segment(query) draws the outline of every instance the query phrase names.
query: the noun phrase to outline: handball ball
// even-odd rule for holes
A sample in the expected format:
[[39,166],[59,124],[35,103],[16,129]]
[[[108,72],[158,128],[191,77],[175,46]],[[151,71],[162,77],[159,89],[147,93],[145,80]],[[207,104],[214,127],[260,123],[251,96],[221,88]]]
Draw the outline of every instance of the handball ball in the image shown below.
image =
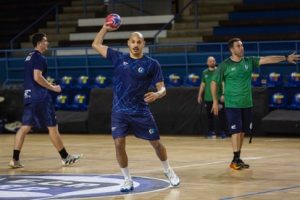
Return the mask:
[[121,24],[121,17],[117,14],[112,13],[114,14],[109,14],[105,19],[106,24],[108,22],[109,22],[109,26],[112,28],[119,28]]

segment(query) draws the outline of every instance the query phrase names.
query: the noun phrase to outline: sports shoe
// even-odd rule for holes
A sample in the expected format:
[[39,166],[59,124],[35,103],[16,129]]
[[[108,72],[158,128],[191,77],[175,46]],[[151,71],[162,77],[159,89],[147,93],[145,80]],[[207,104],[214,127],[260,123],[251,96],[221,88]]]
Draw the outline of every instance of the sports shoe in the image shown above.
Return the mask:
[[232,161],[230,165],[230,169],[231,168],[235,170],[241,170],[242,169],[241,165],[237,162],[236,161]]
[[179,178],[175,173],[172,168],[170,168],[166,171],[168,172],[165,172],[165,176],[169,179],[170,184],[173,186],[178,186],[180,184],[180,180]]
[[68,158],[62,159],[62,165],[65,166],[69,166],[77,162],[82,156],[82,154],[74,154],[72,155],[70,154],[66,157]]
[[240,168],[247,169],[251,166],[248,164],[244,163],[242,159],[238,159],[237,163],[242,167]]
[[120,192],[128,192],[133,191],[134,187],[133,186],[133,181],[128,179],[127,179],[125,180],[124,181],[122,185],[121,184]]
[[20,160],[17,161],[13,159],[9,162],[9,167],[13,168],[14,169],[18,168],[22,168],[25,167],[21,164]]

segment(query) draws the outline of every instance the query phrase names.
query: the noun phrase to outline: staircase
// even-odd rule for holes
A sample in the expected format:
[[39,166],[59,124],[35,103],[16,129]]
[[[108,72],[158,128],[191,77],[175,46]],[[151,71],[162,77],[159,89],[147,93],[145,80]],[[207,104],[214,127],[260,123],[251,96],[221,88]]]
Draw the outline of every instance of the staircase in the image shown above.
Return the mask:
[[[79,19],[89,18],[93,18],[106,15],[106,6],[100,1],[90,0],[86,0],[87,4],[85,12],[84,0],[72,0],[71,6],[63,7],[62,13],[60,13],[58,17],[59,19],[60,30],[58,34],[56,31],[56,21],[48,21],[45,28],[41,28],[37,31],[46,33],[48,39],[50,43],[50,47],[58,47],[60,41],[64,41],[69,40],[69,34],[76,31],[78,20]],[[31,42],[21,42],[21,48],[32,48]]]
[[[182,15],[181,19],[177,20],[173,26],[173,29],[167,32],[167,38],[160,38],[158,42],[162,44],[167,43],[194,43],[203,41],[203,36],[208,36],[212,35],[214,26],[218,26],[220,20],[226,20],[228,17],[228,12],[234,11],[234,6],[242,3],[242,0],[200,0],[197,4],[193,4],[187,8],[189,10],[184,14]],[[198,20],[194,18],[196,18],[196,9],[198,12]]]

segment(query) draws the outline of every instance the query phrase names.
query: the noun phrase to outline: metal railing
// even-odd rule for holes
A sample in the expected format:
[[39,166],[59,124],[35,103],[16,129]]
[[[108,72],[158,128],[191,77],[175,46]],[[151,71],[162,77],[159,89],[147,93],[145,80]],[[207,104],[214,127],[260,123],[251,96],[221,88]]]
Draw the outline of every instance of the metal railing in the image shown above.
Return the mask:
[[49,16],[49,14],[55,11],[56,27],[56,33],[59,33],[60,29],[59,22],[59,17],[58,12],[59,7],[57,3],[50,8],[41,16],[32,23],[19,33],[13,38],[10,41],[10,48],[13,49],[14,49],[14,44],[16,40],[20,38],[23,34],[27,33],[30,29],[39,23],[40,21]]
[[[217,57],[217,62],[220,62],[228,57],[230,53],[227,49],[227,43],[191,43],[189,44],[171,44],[149,45],[146,47],[148,50],[148,55],[155,58],[165,60],[161,64],[163,70],[175,69],[179,69],[185,73],[185,75],[189,74],[191,71],[200,67],[205,67],[207,57],[212,55]],[[60,70],[69,69],[81,69],[85,75],[92,75],[92,70],[99,69],[100,72],[103,69],[112,69],[111,65],[101,65],[90,64],[89,59],[93,56],[97,56],[97,59],[103,59],[94,51],[89,47],[72,47],[67,48],[53,48],[48,50],[46,56],[48,59],[52,59],[52,63],[48,68],[54,73],[55,78],[59,78]],[[245,50],[246,55],[262,56],[269,55],[285,55],[295,51],[299,54],[300,48],[299,50],[300,41],[267,41],[263,42],[244,42]],[[33,49],[12,49],[10,50],[0,50],[0,54],[5,56],[4,58],[0,58],[0,67],[5,67],[5,77],[6,79],[5,84],[15,81],[22,81],[22,79],[16,77],[14,72],[21,72],[25,69],[18,67],[11,64],[14,60],[23,61],[27,53]],[[69,66],[62,66],[58,61],[66,57],[59,53],[59,51],[73,51],[81,51],[81,54],[70,54],[68,58],[73,57],[77,59],[80,57],[83,60],[82,65],[77,65],[73,68]],[[156,50],[160,48],[164,48],[166,47],[176,48],[180,47],[181,51],[176,53],[171,51],[158,53]],[[297,72],[300,72],[300,64],[298,61],[294,68]],[[180,57],[182,58],[180,63],[174,63],[175,57]],[[272,48],[280,45],[289,46],[282,49],[278,48]],[[12,57],[12,55],[23,52],[19,57]],[[193,61],[191,57],[196,58],[201,57],[204,59],[197,59]],[[113,47],[116,48],[123,48],[127,49],[129,47],[124,46],[120,47]],[[190,51],[191,46],[196,50]],[[262,69],[258,68],[258,73]],[[165,58],[169,59],[167,63]],[[215,49],[213,50],[206,50],[208,49]]]
[[[158,43],[158,39],[157,39],[159,34],[169,26],[173,23],[173,21],[177,20],[181,17],[183,13],[192,3],[197,4],[198,4],[198,0],[190,0],[174,17],[168,22],[161,27],[155,34],[154,37],[154,43]],[[195,13],[195,27],[198,28],[199,24],[199,22],[198,9]],[[198,6],[194,6],[197,8],[198,8]]]

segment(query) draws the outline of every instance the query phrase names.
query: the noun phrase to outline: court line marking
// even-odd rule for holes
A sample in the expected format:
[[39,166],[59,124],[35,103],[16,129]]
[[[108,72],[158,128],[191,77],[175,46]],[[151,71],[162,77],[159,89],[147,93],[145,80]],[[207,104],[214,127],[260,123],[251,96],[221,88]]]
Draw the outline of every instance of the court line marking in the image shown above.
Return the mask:
[[252,196],[256,196],[258,195],[270,193],[277,192],[283,192],[287,190],[295,189],[296,188],[300,188],[300,185],[294,185],[296,186],[285,187],[276,189],[272,189],[264,191],[259,192],[247,193],[243,195],[228,197],[221,198],[220,200],[228,200],[240,198]]

